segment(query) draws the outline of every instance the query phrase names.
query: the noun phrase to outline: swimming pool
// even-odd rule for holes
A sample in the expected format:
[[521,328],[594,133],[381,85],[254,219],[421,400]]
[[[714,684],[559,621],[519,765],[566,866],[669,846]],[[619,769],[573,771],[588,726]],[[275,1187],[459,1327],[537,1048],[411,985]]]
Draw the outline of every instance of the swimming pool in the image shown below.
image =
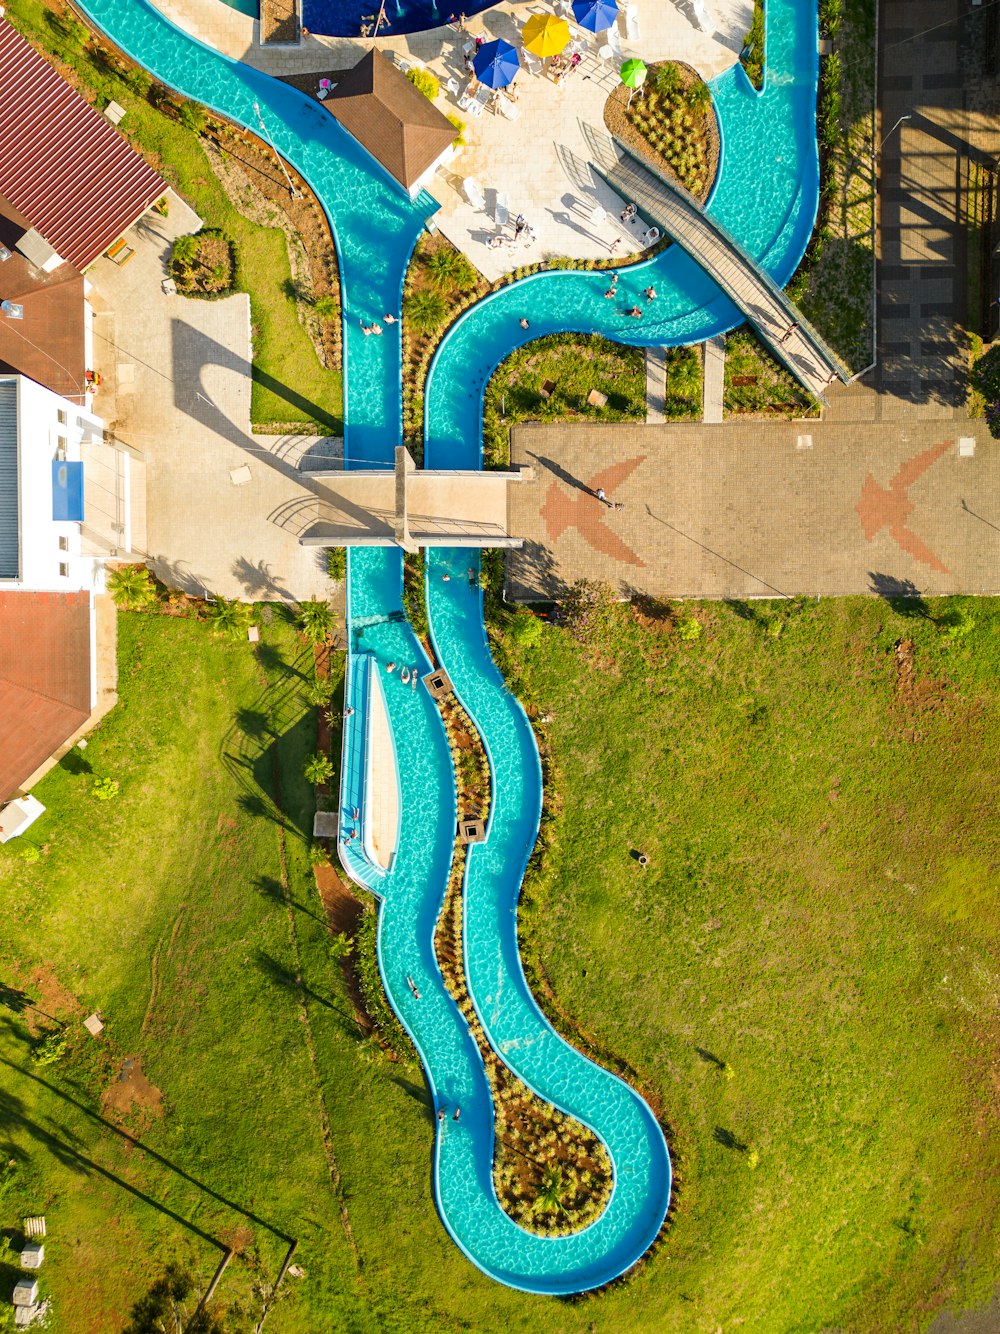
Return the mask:
[[[471,564],[468,551],[438,550],[428,558],[428,607],[436,649],[488,748],[494,792],[487,837],[467,858],[464,942],[470,995],[493,1045],[524,1082],[599,1133],[611,1155],[616,1185],[600,1219],[574,1237],[542,1238],[522,1230],[503,1212],[493,1191],[493,1107],[479,1053],[440,976],[432,938],[450,867],[456,815],[454,772],[440,716],[425,690],[404,686],[397,672],[381,676],[397,754],[401,803],[399,845],[389,871],[374,867],[356,844],[340,846],[348,870],[382,897],[377,951],[388,998],[418,1046],[436,1102],[462,1108],[461,1122],[440,1125],[435,1146],[435,1193],[443,1222],[458,1245],[486,1274],[508,1285],[542,1293],[570,1293],[601,1285],[633,1265],[656,1236],[670,1199],[670,1162],[663,1136],[647,1106],[633,1090],[562,1042],[544,1020],[525,983],[517,952],[516,905],[523,869],[538,828],[542,781],[530,726],[489,657],[478,591],[468,580],[436,577]],[[257,131],[256,100],[276,146],[312,185],[328,214],[340,257],[344,315],[345,450],[350,464],[390,464],[401,437],[400,326],[389,324],[382,339],[364,338],[359,323],[400,311],[402,276],[420,229],[436,205],[425,193],[412,202],[316,102],[190,39],[145,0],[83,0],[82,7],[122,48],[163,82]],[[621,341],[664,344],[697,341],[742,321],[736,307],[677,246],[622,272],[620,290],[624,296],[655,281],[660,297],[638,335],[633,321],[626,330],[602,298],[606,280],[593,273],[552,271],[512,285],[467,311],[442,344],[427,380],[426,447],[430,467],[478,467],[483,390],[490,372],[513,348],[542,332],[598,331]],[[808,240],[818,199],[814,123],[817,56],[815,0],[767,0],[769,78],[758,96],[737,67],[713,85],[725,142],[722,167],[709,207],[780,283],[788,278]],[[346,719],[341,803],[345,813],[363,804],[365,680],[392,661],[427,671],[428,661],[402,610],[402,553],[387,549],[356,549],[348,559],[348,699],[356,712]]]
[[[462,13],[469,17],[491,8],[498,0],[474,0],[467,4],[453,4],[448,0],[385,0],[385,20],[379,30],[393,35],[416,32],[440,26]],[[303,0],[303,26],[311,32],[331,36],[359,36],[362,22],[370,26],[379,10],[380,0]]]

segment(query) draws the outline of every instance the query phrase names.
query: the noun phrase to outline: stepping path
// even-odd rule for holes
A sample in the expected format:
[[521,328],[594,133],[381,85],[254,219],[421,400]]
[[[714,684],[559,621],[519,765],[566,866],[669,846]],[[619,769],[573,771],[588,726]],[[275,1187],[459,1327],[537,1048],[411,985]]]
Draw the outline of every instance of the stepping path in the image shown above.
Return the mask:
[[596,169],[617,192],[637,205],[640,213],[656,222],[683,247],[732,299],[771,350],[815,398],[822,399],[832,379],[848,380],[849,373],[783,292],[727,231],[682,187],[671,185],[633,158],[611,136],[591,136]]
[[646,418],[647,425],[662,424],[665,420],[666,370],[666,349],[659,347],[648,347],[645,354],[646,394],[647,413]]
[[724,419],[725,339],[723,335],[718,335],[704,343],[703,400],[703,419],[706,424],[721,424]]

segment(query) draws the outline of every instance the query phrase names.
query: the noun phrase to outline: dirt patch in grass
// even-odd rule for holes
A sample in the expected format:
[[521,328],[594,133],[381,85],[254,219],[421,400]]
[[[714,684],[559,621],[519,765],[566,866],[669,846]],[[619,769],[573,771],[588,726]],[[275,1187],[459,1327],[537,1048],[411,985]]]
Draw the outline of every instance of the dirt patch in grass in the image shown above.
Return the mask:
[[101,1101],[102,1114],[119,1124],[131,1119],[137,1111],[140,1119],[147,1124],[163,1116],[163,1096],[160,1090],[149,1081],[143,1072],[141,1060],[136,1057],[128,1057],[123,1059],[115,1079],[104,1091]]
[[604,122],[609,131],[636,153],[639,158],[649,162],[669,180],[678,182],[704,202],[717,176],[720,152],[720,136],[715,113],[710,101],[703,112],[686,106],[691,89],[703,83],[695,69],[681,62],[673,62],[678,72],[679,82],[676,92],[666,96],[655,87],[657,66],[651,66],[642,90],[634,96],[629,107],[628,90],[623,83],[617,86],[605,103]]

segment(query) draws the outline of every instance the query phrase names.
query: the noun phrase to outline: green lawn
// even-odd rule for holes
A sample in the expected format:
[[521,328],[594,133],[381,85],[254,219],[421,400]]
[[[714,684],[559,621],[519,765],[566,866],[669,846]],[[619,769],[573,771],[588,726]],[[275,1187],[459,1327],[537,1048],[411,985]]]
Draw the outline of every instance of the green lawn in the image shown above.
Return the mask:
[[[509,431],[518,422],[586,419],[602,421],[645,421],[646,410],[645,357],[643,349],[625,347],[595,335],[549,335],[535,340],[508,356],[491,377],[484,397],[484,456],[487,467],[506,467],[509,463]],[[686,364],[687,380],[681,374],[671,393],[675,400],[688,391],[692,377]],[[588,404],[588,396],[594,388],[608,397],[604,407]],[[555,386],[547,398],[540,393],[547,380]]]
[[[626,606],[607,610],[588,644],[577,643],[566,629],[547,628],[540,649],[519,654],[524,685],[545,715],[559,779],[556,872],[535,878],[521,927],[567,1012],[642,1072],[671,1122],[679,1182],[676,1217],[663,1249],[632,1289],[633,1330],[916,1330],[945,1298],[982,1298],[997,1280],[998,1056],[997,987],[1000,831],[994,794],[1000,763],[1000,600],[931,603],[929,616],[901,614],[875,599],[798,604],[688,604],[658,628],[640,628]],[[612,1328],[616,1296],[594,1304],[598,1329]],[[895,645],[909,636],[914,644],[912,676],[901,666]]]
[[[996,1275],[997,1082],[996,953],[1000,838],[993,794],[1000,763],[1000,601],[931,605],[932,620],[859,599],[815,604],[690,604],[661,626],[639,627],[624,606],[603,613],[591,644],[547,626],[540,649],[507,648],[540,712],[549,714],[556,780],[555,871],[529,889],[525,927],[562,1004],[595,1038],[638,1069],[668,1117],[680,1186],[665,1246],[625,1285],[577,1304],[524,1297],[483,1279],[448,1240],[434,1210],[430,1178],[432,1131],[418,1067],[392,1062],[360,1037],[308,866],[312,799],[300,767],[315,745],[314,715],[304,700],[311,655],[281,610],[264,611],[260,649],[217,637],[206,623],[138,614],[121,616],[121,701],[90,742],[37,786],[47,815],[0,854],[0,1164],[15,1159],[10,1181],[0,1176],[0,1236],[28,1212],[45,1212],[50,1226],[42,1288],[55,1299],[52,1334],[113,1334],[168,1261],[179,1260],[207,1283],[224,1243],[241,1247],[217,1294],[232,1331],[248,1328],[293,1236],[305,1277],[288,1279],[265,1327],[272,1331],[539,1331],[564,1334],[744,1329],[764,1332],[910,1329],[943,1298],[984,1296]],[[56,1065],[33,1064],[23,990],[47,1013],[73,1019],[70,1053]],[[108,1108],[127,1056],[163,1094],[162,1112]],[[99,1006],[108,1026],[98,1042],[82,1034],[80,1017]],[[119,797],[103,804],[90,795],[95,774],[119,780]],[[913,638],[913,674],[902,671],[895,644]]]
[[54,56],[59,67],[67,67],[100,110],[113,98],[128,111],[120,127],[209,226],[219,228],[236,243],[238,258],[238,288],[251,296],[254,356],[251,416],[255,424],[284,423],[318,427],[322,432],[341,433],[342,381],[340,371],[325,371],[298,316],[285,237],[279,229],[259,226],[245,218],[232,204],[210,166],[197,134],[183,125],[169,105],[161,110],[150,101],[148,75],[128,82],[111,62],[84,42],[87,30],[80,24],[57,17],[44,0],[10,0],[6,14],[25,36]]

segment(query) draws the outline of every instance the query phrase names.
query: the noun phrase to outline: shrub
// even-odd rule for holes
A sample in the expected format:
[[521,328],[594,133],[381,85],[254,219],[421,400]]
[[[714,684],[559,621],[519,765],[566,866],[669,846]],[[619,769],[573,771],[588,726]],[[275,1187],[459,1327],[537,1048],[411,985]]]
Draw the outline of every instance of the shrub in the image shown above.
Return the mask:
[[421,69],[415,68],[408,71],[406,77],[427,99],[434,102],[440,91],[440,85],[438,80],[431,72]]
[[120,786],[118,781],[108,777],[95,777],[90,793],[98,800],[104,802],[112,800],[118,795]]
[[198,104],[188,101],[181,104],[178,114],[181,122],[188,130],[196,134],[200,134],[204,132],[206,124],[205,112]]
[[679,622],[677,627],[679,636],[683,642],[696,642],[701,636],[703,632],[703,628],[700,622],[692,615]]
[[674,62],[666,61],[656,67],[653,72],[652,85],[656,92],[667,98],[672,98],[679,90],[682,82],[680,69]]
[[322,707],[329,704],[334,694],[334,684],[328,679],[311,681],[304,691],[308,703],[316,707]]
[[710,89],[705,82],[698,80],[689,87],[685,94],[685,102],[692,112],[698,115],[703,115],[710,109],[712,101]]
[[333,765],[329,757],[321,752],[316,752],[306,760],[303,769],[303,775],[307,782],[315,786],[327,783],[332,776],[334,771]]
[[63,1028],[51,1030],[40,1036],[33,1046],[32,1055],[35,1064],[43,1066],[54,1064],[61,1060],[65,1054],[68,1044],[68,1040]]
[[329,603],[320,601],[308,601],[300,604],[296,614],[296,621],[301,632],[310,643],[321,644],[328,640],[332,631],[333,619]]
[[214,298],[228,294],[235,286],[236,264],[235,248],[232,243],[218,228],[206,228],[196,234],[179,237],[174,243],[171,254],[170,271],[179,289],[184,295]]
[[315,300],[313,304],[313,308],[316,314],[320,319],[327,320],[332,320],[338,315],[338,304],[335,298],[329,295],[322,295]]
[[228,634],[236,640],[245,637],[253,618],[253,607],[249,604],[220,597],[209,604],[208,617],[214,624],[217,631]]
[[171,255],[171,267],[189,268],[198,259],[200,247],[197,236],[193,234],[186,234],[177,238],[173,244]]
[[474,267],[466,256],[450,246],[435,251],[426,258],[425,266],[437,288],[445,290],[465,291],[475,286],[477,276]]
[[107,588],[118,609],[130,611],[139,611],[149,606],[156,598],[155,588],[148,570],[144,565],[135,564],[113,569],[107,576]]
[[457,131],[455,138],[452,142],[452,146],[457,148],[465,145],[466,141],[465,136],[466,123],[457,115],[453,113],[446,113],[446,118]]
[[510,623],[508,632],[513,643],[524,649],[537,647],[542,637],[543,624],[540,618],[521,608],[515,614]]
[[347,565],[346,549],[342,547],[337,547],[328,549],[327,556],[327,572],[330,579],[337,583],[346,577]]

